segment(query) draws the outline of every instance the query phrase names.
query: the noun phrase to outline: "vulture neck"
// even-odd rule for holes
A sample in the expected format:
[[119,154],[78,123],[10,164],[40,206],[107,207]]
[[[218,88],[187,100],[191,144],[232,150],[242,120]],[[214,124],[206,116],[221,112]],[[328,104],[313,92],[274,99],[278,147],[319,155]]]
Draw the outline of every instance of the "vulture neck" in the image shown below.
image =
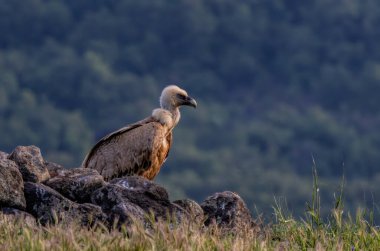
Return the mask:
[[176,106],[168,105],[170,106],[162,105],[161,108],[166,110],[170,112],[171,116],[172,116],[173,122],[172,128],[174,128],[178,123],[180,119],[180,112],[178,107]]
[[177,125],[180,119],[180,117],[181,115],[178,107],[177,106],[174,110],[173,108],[173,111],[169,111],[172,113],[173,119],[174,122],[173,127]]

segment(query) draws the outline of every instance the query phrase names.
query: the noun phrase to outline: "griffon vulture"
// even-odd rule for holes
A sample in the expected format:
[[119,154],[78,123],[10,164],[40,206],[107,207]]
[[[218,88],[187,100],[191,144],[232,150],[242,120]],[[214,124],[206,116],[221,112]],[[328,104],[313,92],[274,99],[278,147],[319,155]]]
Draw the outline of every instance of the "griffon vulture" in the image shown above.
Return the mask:
[[190,106],[196,108],[197,104],[195,100],[188,95],[187,92],[174,85],[170,85],[163,89],[160,99],[160,108],[154,109],[152,115],[140,121],[122,128],[102,138],[90,151],[83,162],[82,167],[95,169],[107,180],[118,177],[133,175],[139,175],[151,180],[156,176],[167,157],[172,143],[172,131],[179,121],[180,117],[179,107],[183,105]]

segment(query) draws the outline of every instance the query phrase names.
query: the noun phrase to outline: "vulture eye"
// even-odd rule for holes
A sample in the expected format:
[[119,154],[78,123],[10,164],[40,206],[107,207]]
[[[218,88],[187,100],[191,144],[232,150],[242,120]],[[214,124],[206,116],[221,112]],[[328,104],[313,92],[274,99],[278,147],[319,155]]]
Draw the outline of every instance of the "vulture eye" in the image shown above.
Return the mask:
[[186,98],[186,96],[181,94],[177,94],[177,98],[182,99],[180,100],[185,100]]

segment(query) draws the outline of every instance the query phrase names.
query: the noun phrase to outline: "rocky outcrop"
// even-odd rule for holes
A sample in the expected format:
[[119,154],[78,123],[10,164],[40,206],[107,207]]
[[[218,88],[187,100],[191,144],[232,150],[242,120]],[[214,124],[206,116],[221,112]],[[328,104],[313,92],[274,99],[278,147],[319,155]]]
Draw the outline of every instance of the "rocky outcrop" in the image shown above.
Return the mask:
[[49,173],[46,167],[39,148],[35,146],[19,146],[7,157],[16,162],[21,173],[24,181],[37,182],[43,182],[49,179],[50,177]]
[[208,197],[201,205],[202,208],[205,214],[205,226],[215,225],[224,232],[228,233],[237,234],[243,233],[250,230],[254,229],[256,225],[244,201],[235,193],[228,191],[219,193],[215,193],[214,195]]
[[243,200],[236,194],[232,192],[217,193],[209,197],[200,205],[195,201],[188,199],[170,201],[167,189],[151,181],[139,176],[133,176],[113,179],[108,184],[96,170],[79,168],[66,169],[58,164],[44,161],[38,148],[34,146],[19,146],[10,155],[0,151],[0,213],[4,217],[0,219],[15,219],[29,224],[53,224],[59,222],[69,223],[76,222],[84,226],[92,226],[98,223],[110,227],[130,226],[135,221],[142,223],[144,227],[151,228],[155,221],[161,220],[175,222],[195,223],[199,226],[210,227],[221,229],[223,233],[238,234],[253,230],[256,226]]
[[61,221],[70,222],[77,222],[83,225],[89,226],[99,222],[106,223],[106,216],[102,211],[100,207],[89,203],[79,204],[71,201],[60,194],[56,191],[49,187],[39,183],[26,182],[24,190],[27,204],[27,211],[37,218],[39,222],[43,224],[54,223]]
[[75,168],[73,169],[63,169],[55,173],[53,178],[46,181],[45,184],[50,187],[57,191],[67,198],[76,202],[81,203],[91,202],[91,194],[97,189],[105,185],[105,182],[102,176],[94,169]]
[[13,207],[21,209],[25,208],[26,204],[23,191],[24,187],[24,183],[20,172],[15,162],[11,160],[4,158],[0,158],[0,206],[5,207]]

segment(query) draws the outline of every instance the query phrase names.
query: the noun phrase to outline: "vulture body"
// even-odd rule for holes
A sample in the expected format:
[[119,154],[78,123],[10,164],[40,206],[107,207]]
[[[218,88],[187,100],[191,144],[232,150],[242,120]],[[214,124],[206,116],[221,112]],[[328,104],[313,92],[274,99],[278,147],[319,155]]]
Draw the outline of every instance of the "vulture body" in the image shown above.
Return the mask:
[[196,107],[197,103],[193,98],[189,97],[185,91],[176,86],[172,85],[165,88],[162,92],[160,99],[161,108],[153,110],[152,115],[140,121],[122,128],[102,138],[90,151],[83,162],[82,167],[95,169],[103,176],[106,181],[118,177],[134,175],[142,176],[151,180],[156,176],[167,157],[172,143],[172,131],[179,121],[180,117],[179,107],[183,105]]

